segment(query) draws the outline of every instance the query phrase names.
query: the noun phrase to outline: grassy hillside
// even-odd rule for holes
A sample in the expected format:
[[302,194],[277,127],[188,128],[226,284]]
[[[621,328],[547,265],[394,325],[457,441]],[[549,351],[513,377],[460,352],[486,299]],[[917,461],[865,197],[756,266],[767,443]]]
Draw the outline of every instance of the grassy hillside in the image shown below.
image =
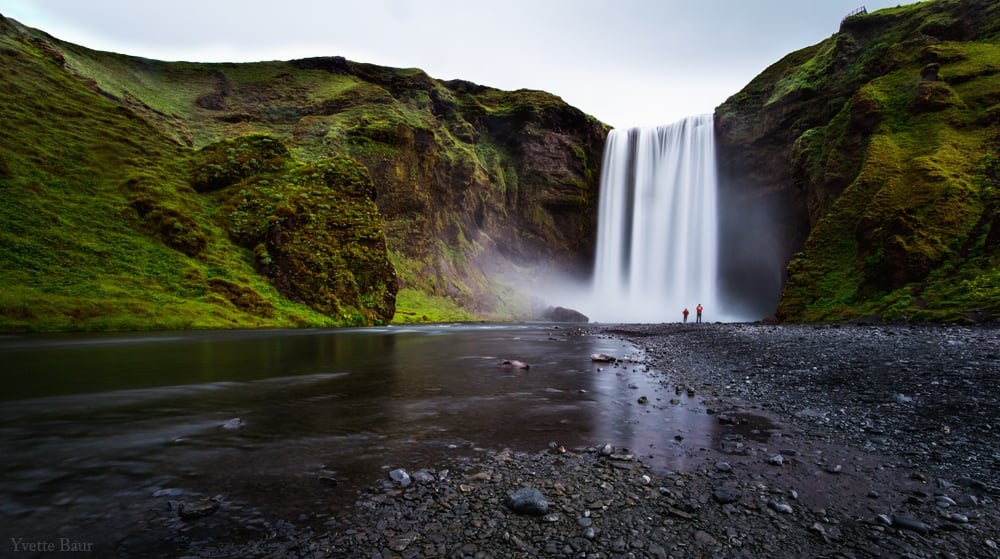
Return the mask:
[[8,23],[0,21],[0,61],[5,79],[0,84],[0,118],[5,130],[0,141],[0,330],[112,330],[298,326],[331,326],[366,321],[351,315],[361,310],[346,305],[347,316],[322,311],[282,295],[266,276],[257,272],[253,250],[236,245],[219,214],[224,210],[214,197],[196,194],[190,183],[194,160],[204,156],[168,137],[130,109],[89,88],[63,70],[60,53],[14,32]]
[[524,318],[532,312],[528,304],[502,277],[530,273],[537,261],[568,270],[585,268],[593,232],[597,177],[606,127],[551,95],[532,91],[504,92],[465,82],[440,82],[415,69],[394,69],[354,63],[337,57],[247,64],[169,63],[92,50],[64,42],[0,16],[0,119],[6,131],[0,139],[0,331],[36,330],[328,326],[406,321]]
[[721,127],[756,159],[773,162],[772,184],[786,190],[808,220],[808,237],[790,262],[778,312],[780,318],[799,321],[838,320],[875,316],[887,320],[981,320],[1000,315],[1000,179],[1000,4],[978,0],[935,0],[845,19],[839,33],[818,45],[794,53],[773,66],[718,110]]

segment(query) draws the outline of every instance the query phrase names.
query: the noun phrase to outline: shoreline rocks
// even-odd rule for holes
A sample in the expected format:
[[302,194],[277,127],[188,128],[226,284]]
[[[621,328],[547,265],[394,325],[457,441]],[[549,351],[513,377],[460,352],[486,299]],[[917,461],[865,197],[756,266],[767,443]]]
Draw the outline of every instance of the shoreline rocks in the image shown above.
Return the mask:
[[[432,557],[595,557],[827,557],[997,558],[1000,511],[995,476],[1000,430],[992,425],[997,416],[1000,330],[932,327],[717,325],[686,332],[668,325],[606,328],[599,333],[627,338],[644,350],[651,374],[664,376],[682,392],[694,392],[721,427],[736,428],[694,452],[679,471],[654,470],[640,459],[641,450],[616,447],[613,441],[594,441],[593,447],[565,448],[556,442],[536,451],[493,450],[439,464],[428,464],[404,486],[384,479],[359,494],[354,507],[321,527],[297,526],[259,540],[229,545],[234,552],[263,550],[275,557],[377,557],[382,559]],[[511,504],[516,494],[547,504],[518,512]],[[767,418],[767,429],[750,429],[749,416]],[[188,542],[180,554],[198,555],[204,544]],[[894,394],[905,394],[913,400],[901,403]]]

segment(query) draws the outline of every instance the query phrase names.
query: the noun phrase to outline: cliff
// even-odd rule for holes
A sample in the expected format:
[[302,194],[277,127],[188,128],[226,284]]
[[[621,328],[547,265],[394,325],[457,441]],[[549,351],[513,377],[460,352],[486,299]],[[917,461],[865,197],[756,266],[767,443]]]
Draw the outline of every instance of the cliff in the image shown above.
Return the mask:
[[462,81],[441,82],[419,70],[386,68],[333,57],[242,64],[166,62],[92,50],[65,42],[0,16],[0,118],[6,130],[0,139],[0,286],[0,330],[175,328],[371,324],[404,321],[527,317],[532,309],[514,287],[514,280],[548,270],[576,273],[589,269],[605,126],[550,94],[537,91],[503,91]]
[[[1000,219],[997,211],[1000,194],[1000,5],[990,0],[935,0],[845,18],[838,33],[816,45],[794,52],[770,67],[715,111],[720,168],[729,217],[736,220],[734,208],[753,201],[758,208],[767,208],[741,232],[726,236],[730,254],[739,254],[755,236],[764,235],[780,243],[779,260],[788,264],[777,312],[779,319],[797,321],[875,318],[886,320],[984,320],[1000,313]],[[728,271],[738,277],[738,263]]]

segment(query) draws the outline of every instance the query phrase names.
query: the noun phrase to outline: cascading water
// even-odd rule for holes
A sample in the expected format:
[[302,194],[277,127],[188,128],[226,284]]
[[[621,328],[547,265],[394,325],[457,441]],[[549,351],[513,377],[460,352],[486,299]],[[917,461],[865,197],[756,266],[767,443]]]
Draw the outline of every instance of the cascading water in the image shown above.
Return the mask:
[[606,142],[601,180],[597,248],[593,281],[593,292],[588,311],[592,320],[603,322],[664,322],[681,320],[683,308],[689,308],[693,322],[697,304],[705,307],[705,321],[721,319],[717,303],[717,248],[718,242],[717,179],[712,115],[700,115],[665,126],[611,131]]

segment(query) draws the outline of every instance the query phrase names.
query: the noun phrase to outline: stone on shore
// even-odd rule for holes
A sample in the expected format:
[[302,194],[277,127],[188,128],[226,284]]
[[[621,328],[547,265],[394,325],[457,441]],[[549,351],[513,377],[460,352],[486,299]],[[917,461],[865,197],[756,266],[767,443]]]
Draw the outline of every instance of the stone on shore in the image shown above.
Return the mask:
[[510,495],[505,504],[513,511],[520,514],[543,516],[548,512],[549,506],[549,502],[541,492],[534,488],[525,487],[519,489]]

